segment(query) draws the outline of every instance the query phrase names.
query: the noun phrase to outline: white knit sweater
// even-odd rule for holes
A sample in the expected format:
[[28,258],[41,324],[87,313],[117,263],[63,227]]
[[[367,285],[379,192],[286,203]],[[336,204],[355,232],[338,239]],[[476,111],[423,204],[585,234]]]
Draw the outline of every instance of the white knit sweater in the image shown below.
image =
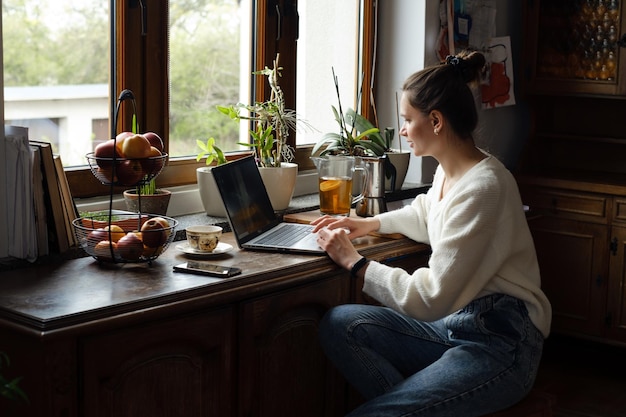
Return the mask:
[[431,189],[425,194],[418,195],[410,205],[398,210],[378,215],[381,233],[401,233],[414,240],[429,244],[433,250],[427,267],[419,268],[412,275],[399,268],[394,268],[372,261],[366,270],[363,290],[383,304],[423,321],[433,321],[444,317],[462,308],[475,299],[493,293],[508,294],[525,302],[532,321],[545,337],[549,335],[551,320],[551,305],[540,288],[540,275],[533,241],[529,231],[517,185],[511,173],[494,156],[488,156],[472,168],[440,199],[444,176],[441,166],[437,169]]

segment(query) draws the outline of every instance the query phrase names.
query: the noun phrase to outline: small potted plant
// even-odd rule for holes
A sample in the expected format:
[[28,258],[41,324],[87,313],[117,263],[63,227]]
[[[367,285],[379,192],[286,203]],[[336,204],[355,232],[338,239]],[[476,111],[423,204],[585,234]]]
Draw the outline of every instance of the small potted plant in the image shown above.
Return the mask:
[[211,137],[205,142],[198,139],[196,141],[197,145],[200,150],[197,155],[197,162],[206,157],[206,166],[197,168],[196,172],[198,187],[202,203],[204,207],[206,214],[210,216],[221,217],[225,217],[226,213],[218,189],[211,171],[213,167],[224,164],[228,162],[223,152],[219,147],[215,145],[215,139]]
[[3,352],[0,352],[0,396],[9,400],[15,401],[19,401],[28,402],[28,398],[24,392],[19,386],[19,382],[21,381],[22,377],[12,378],[7,377],[2,373],[2,369],[6,364],[7,368],[10,364],[9,358],[7,354]]
[[[139,213],[137,212],[165,215],[167,214],[167,210],[172,193],[168,190],[157,188],[155,177],[146,182],[142,182],[133,189],[125,190],[123,193],[127,209],[132,212]],[[156,149],[160,153],[164,152],[163,142],[159,135],[153,132],[147,132],[140,135],[146,138],[152,148]],[[123,132],[117,135],[124,144],[125,138],[135,133],[127,132]],[[161,168],[164,162],[159,161]],[[134,126],[132,131],[136,131],[136,126]]]
[[143,184],[134,189],[125,190],[123,194],[128,211],[138,213],[140,212],[153,214],[166,215],[171,197],[171,191],[157,187],[155,179],[153,179],[145,184]]
[[254,150],[257,164],[275,211],[285,210],[288,206],[294,191],[298,168],[295,163],[291,163],[294,157],[294,150],[287,142],[290,131],[295,131],[298,119],[294,110],[286,108],[282,90],[279,83],[280,72],[282,68],[278,66],[279,54],[273,62],[273,67],[253,72],[254,75],[265,75],[271,90],[269,100],[252,104],[239,103],[231,106],[217,106],[217,110],[238,122],[245,120],[252,122],[254,128],[250,130],[252,142],[248,143],[238,142],[239,145],[249,147]]

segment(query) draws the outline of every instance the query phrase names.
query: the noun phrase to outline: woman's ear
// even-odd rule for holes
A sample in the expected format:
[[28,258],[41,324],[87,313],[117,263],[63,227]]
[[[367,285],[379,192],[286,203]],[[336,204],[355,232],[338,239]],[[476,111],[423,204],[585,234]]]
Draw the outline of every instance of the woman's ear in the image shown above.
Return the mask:
[[435,110],[431,111],[430,116],[431,123],[434,129],[440,130],[441,129],[442,117],[441,113]]

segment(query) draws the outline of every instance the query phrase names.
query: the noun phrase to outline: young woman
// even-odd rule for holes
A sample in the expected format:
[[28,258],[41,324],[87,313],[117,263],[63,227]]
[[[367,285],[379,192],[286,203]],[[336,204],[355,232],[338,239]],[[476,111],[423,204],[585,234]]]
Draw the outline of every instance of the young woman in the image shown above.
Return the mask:
[[[485,61],[483,54],[472,52],[448,57],[444,63],[423,70],[409,77],[404,84],[400,107],[404,122],[400,131],[416,156],[432,155],[439,163],[431,189],[404,208],[368,218],[336,218],[325,216],[314,221],[320,245],[334,261],[357,277],[364,277],[364,291],[385,306],[343,305],[328,311],[321,324],[320,338],[327,355],[367,400],[349,416],[390,416],[479,416],[511,406],[526,395],[534,383],[545,339],[550,329],[551,307],[540,287],[540,276],[534,247],[515,180],[509,171],[494,157],[476,147],[472,136],[478,117],[473,95],[469,85],[479,80]],[[431,246],[432,252],[428,265],[411,273],[366,259],[357,252],[350,240],[371,232],[400,233]]]

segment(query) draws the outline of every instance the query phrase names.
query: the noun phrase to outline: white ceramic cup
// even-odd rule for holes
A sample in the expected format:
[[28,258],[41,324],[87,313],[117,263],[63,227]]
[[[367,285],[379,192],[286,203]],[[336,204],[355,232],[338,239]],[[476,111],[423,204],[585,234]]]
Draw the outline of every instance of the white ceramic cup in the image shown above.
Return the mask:
[[196,226],[191,226],[186,228],[186,234],[189,247],[197,251],[209,253],[214,251],[218,244],[222,233],[222,227],[211,225],[200,225]]

